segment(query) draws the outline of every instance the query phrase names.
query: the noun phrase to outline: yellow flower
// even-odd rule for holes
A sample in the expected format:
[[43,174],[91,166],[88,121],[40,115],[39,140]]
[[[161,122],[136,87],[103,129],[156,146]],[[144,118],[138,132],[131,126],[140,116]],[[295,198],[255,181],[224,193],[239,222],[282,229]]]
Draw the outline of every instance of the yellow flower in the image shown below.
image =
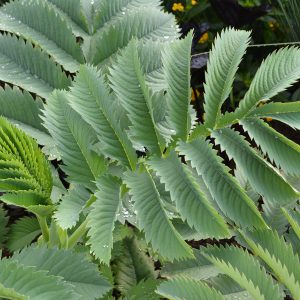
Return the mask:
[[192,5],[196,5],[197,4],[197,0],[192,0],[191,3]]
[[208,41],[209,37],[209,35],[206,31],[206,33],[204,33],[198,41],[198,43],[202,44]]
[[183,12],[184,11],[184,7],[182,3],[174,3],[172,7],[173,12],[174,11],[178,11]]

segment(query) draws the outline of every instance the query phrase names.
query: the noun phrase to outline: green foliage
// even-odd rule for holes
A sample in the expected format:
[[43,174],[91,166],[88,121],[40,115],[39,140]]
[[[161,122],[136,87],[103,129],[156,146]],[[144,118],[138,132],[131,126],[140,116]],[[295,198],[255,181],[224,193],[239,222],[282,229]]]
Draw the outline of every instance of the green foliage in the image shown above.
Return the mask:
[[[0,210],[1,243],[12,252],[34,244],[0,261],[0,297],[12,299],[102,299],[157,299],[161,296],[171,299],[226,299],[245,293],[254,299],[280,299],[289,294],[299,300],[300,286],[299,258],[296,251],[280,234],[286,235],[286,225],[290,223],[295,236],[299,235],[299,220],[297,204],[299,192],[287,175],[299,175],[299,146],[260,119],[271,117],[299,129],[299,103],[270,103],[257,107],[262,102],[268,101],[297,81],[300,76],[299,48],[285,48],[272,54],[263,62],[236,111],[223,114],[221,109],[231,92],[236,72],[249,43],[250,33],[230,28],[223,31],[217,38],[210,54],[205,85],[205,121],[197,124],[195,113],[190,104],[190,60],[192,33],[179,41],[174,19],[160,10],[159,1],[131,0],[94,1],[76,0],[25,0],[11,2],[0,9],[1,22],[0,51],[0,79],[16,87],[6,85],[0,91],[0,185],[2,201],[24,208],[37,215],[37,219],[27,216],[15,221],[7,235],[7,220],[4,211]],[[62,162],[55,162],[53,173],[37,144],[45,145],[50,159],[61,157]],[[193,240],[201,237],[204,246],[193,250]],[[242,129],[248,132],[264,156],[255,149]],[[228,167],[226,156],[237,165],[237,173]],[[263,212],[257,200],[260,195],[262,203]],[[224,246],[224,237],[231,245]],[[17,125],[34,138],[28,137]]]
[[2,249],[3,245],[7,238],[7,234],[9,230],[7,226],[8,224],[8,217],[6,215],[6,211],[4,210],[2,204],[0,207],[0,245]]
[[47,106],[47,109],[44,113],[45,126],[53,137],[54,138],[65,165],[63,169],[73,182],[84,185],[89,188],[93,188],[94,184],[91,183],[102,173],[105,168],[103,158],[97,154],[91,147],[97,142],[97,138],[93,129],[73,110],[69,107],[66,97],[66,93],[61,91],[55,91],[52,95]]
[[97,187],[99,191],[95,194],[97,200],[93,203],[91,212],[89,215],[88,221],[90,229],[88,233],[89,239],[89,244],[91,244],[91,250],[99,260],[109,265],[109,263],[111,256],[111,250],[113,247],[113,236],[114,226],[120,206],[121,198],[121,189],[120,182],[118,179],[111,176],[102,176],[97,182]]
[[37,219],[36,218],[28,217],[23,217],[15,222],[13,225],[11,225],[6,246],[11,252],[15,251],[20,250],[29,245],[41,232],[41,230]]
[[1,167],[0,174],[0,190],[7,193],[1,196],[1,200],[9,204],[17,205],[26,208],[39,215],[48,214],[48,208],[51,203],[50,197],[52,189],[52,177],[48,163],[38,147],[36,141],[29,137],[20,130],[1,117],[0,122],[0,163]]
[[29,247],[18,253],[16,253],[12,258],[0,260],[1,269],[0,274],[1,281],[0,296],[11,299],[53,299],[62,297],[65,299],[94,299],[105,294],[110,289],[110,285],[99,273],[96,266],[92,263],[87,261],[82,254],[75,253],[70,250],[66,251],[64,250],[50,249],[35,247]]

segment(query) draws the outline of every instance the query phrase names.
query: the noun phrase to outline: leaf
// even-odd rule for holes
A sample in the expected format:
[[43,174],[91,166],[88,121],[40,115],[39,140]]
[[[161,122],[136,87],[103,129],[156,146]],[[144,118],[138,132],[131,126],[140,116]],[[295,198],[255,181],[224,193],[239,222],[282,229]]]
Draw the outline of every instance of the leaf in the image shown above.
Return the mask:
[[264,122],[258,119],[248,118],[240,122],[244,129],[248,132],[250,136],[260,147],[263,153],[267,154],[271,161],[275,162],[276,166],[280,167],[283,171],[287,173],[295,176],[300,175],[300,146],[275,130]]
[[300,215],[299,211],[296,211],[292,210],[288,211],[287,209],[283,208],[281,208],[284,215],[290,224],[298,238],[299,240],[300,238]]
[[282,299],[282,293],[278,285],[274,283],[271,276],[267,274],[265,270],[262,268],[257,260],[247,252],[240,248],[225,246],[218,247],[214,246],[210,246],[203,252],[204,256],[226,274],[237,282],[242,287],[246,289],[254,299],[260,300],[271,299],[277,300]]
[[103,158],[95,153],[90,147],[99,141],[98,140],[92,128],[68,105],[66,92],[60,91],[55,91],[51,96],[45,108],[43,118],[45,126],[48,130],[56,142],[64,163],[63,170],[67,173],[69,180],[89,188],[94,188],[92,181],[95,181],[105,169],[105,164]]
[[248,300],[253,300],[253,299],[250,294],[246,291],[231,278],[228,276],[223,274],[217,275],[219,276],[209,278],[206,282],[211,286],[217,290],[222,294],[224,295],[226,299],[231,300],[235,300],[239,298],[241,299]]
[[23,217],[15,222],[15,223],[11,225],[10,230],[8,237],[8,241],[6,246],[11,252],[22,249],[23,248],[27,246],[41,233],[41,231],[38,220],[36,218],[28,217]]
[[[87,260],[83,253],[76,253],[70,250],[65,250],[41,248],[34,246],[26,248],[19,253],[14,254],[12,260],[28,268],[31,267],[35,267],[36,269],[46,271],[48,275],[60,278],[71,287],[74,294],[72,299],[82,299],[90,300],[97,299],[102,296],[111,289],[111,285],[99,273],[97,266],[91,262]],[[61,299],[59,295],[57,299]]]
[[279,121],[285,123],[295,129],[295,128],[299,130],[300,130],[300,125],[299,121],[300,117],[300,101],[295,101],[297,102],[281,103],[269,103],[262,106],[260,106],[253,110],[251,114],[248,116],[253,117],[269,117],[271,118]]
[[124,299],[137,300],[141,299],[154,300],[158,300],[160,299],[158,295],[155,292],[159,282],[153,279],[149,279],[144,281],[140,281],[137,285],[133,286],[126,294],[126,298]]
[[34,268],[20,265],[13,261],[5,259],[0,261],[0,297],[22,300],[30,299],[35,300],[41,299],[46,300],[52,300],[59,299],[72,300],[79,299],[72,291],[71,286],[66,285],[61,278],[47,275],[47,272],[43,271],[39,271]]
[[284,240],[283,237],[279,237],[278,233],[274,231],[268,230],[263,231],[258,231],[251,233],[241,234],[251,248],[255,255],[257,255],[262,258],[271,269],[272,269],[279,281],[283,283],[290,291],[292,295],[295,300],[300,300],[300,264],[298,255],[294,253],[291,244],[287,244]]
[[191,120],[190,107],[191,92],[190,85],[190,63],[191,49],[193,36],[191,32],[185,39],[179,40],[168,44],[163,51],[163,65],[164,75],[167,85],[166,93],[167,113],[168,114],[167,119],[172,127],[176,132],[176,136],[184,140],[186,140],[190,131],[192,124],[195,120]]
[[164,282],[160,284],[157,290],[158,294],[169,299],[181,299],[198,300],[200,295],[202,300],[225,300],[225,298],[218,292],[214,289],[209,287],[205,284],[199,281],[194,280],[190,278],[178,277]]
[[164,209],[160,195],[150,173],[147,170],[143,171],[141,170],[136,172],[126,171],[124,181],[129,189],[129,193],[132,197],[132,199],[135,203],[133,208],[137,210],[138,223],[145,232],[145,237],[147,242],[151,242],[152,246],[155,251],[158,250],[162,256],[172,261],[175,259],[179,260],[185,258],[189,258],[193,257],[191,249],[184,241],[174,227],[168,218]]
[[3,207],[3,205],[0,205],[0,247],[3,248],[3,246],[7,239],[7,234],[9,230],[8,226],[7,228],[9,218],[6,214],[6,212]]
[[217,143],[221,145],[222,149],[225,149],[230,158],[234,157],[234,159],[238,166],[255,190],[270,201],[275,202],[282,205],[290,203],[297,199],[299,193],[289,185],[285,179],[281,176],[277,170],[260,157],[238,133],[228,128],[226,128],[220,131],[214,131],[211,136],[215,138]]
[[191,165],[196,169],[198,174],[201,175],[211,194],[221,209],[222,212],[240,226],[245,227],[264,227],[266,226],[259,212],[253,202],[241,188],[235,178],[229,174],[229,168],[222,164],[221,159],[207,142],[203,138],[199,138],[188,143],[179,142],[177,149],[184,155],[186,160],[191,161]]
[[92,204],[92,209],[88,216],[88,225],[89,229],[88,233],[89,239],[88,244],[91,244],[91,250],[100,261],[108,265],[111,258],[111,250],[113,246],[113,232],[115,227],[115,223],[117,219],[117,214],[120,208],[121,202],[121,187],[120,182],[117,178],[110,175],[104,175],[97,182],[97,186],[98,190],[95,195],[97,200]]
[[[264,197],[262,208],[263,212],[263,216],[265,220],[269,227],[277,231],[281,234],[282,234],[286,231],[286,227],[288,223],[281,209],[283,206],[279,204],[281,203],[276,203],[269,201],[265,198]],[[296,203],[296,199],[295,201],[291,203],[286,205],[287,207],[291,206],[291,207],[295,205]]]
[[29,93],[25,91],[23,92],[19,89],[15,87],[11,88],[9,85],[5,85],[5,89],[0,88],[0,114],[12,122],[19,124],[23,124],[31,127],[35,130],[40,131],[40,134],[44,134],[47,135],[47,131],[42,125],[42,121],[39,115],[43,106],[42,102],[39,98],[35,100],[33,98]]
[[[6,194],[1,196],[2,200],[11,203],[11,200],[21,197],[23,206],[27,206],[25,199],[29,194],[34,198],[27,200],[35,205],[47,205],[51,203],[50,197],[52,188],[52,175],[48,163],[39,148],[35,140],[31,138],[11,124],[4,118],[0,118],[0,190],[6,192],[11,192],[15,194]],[[18,203],[13,201],[16,206]]]
[[209,60],[207,66],[207,72],[205,76],[204,96],[205,100],[204,106],[205,114],[205,125],[209,128],[214,128],[218,122],[221,112],[221,106],[228,97],[232,89],[235,74],[249,43],[250,37],[250,32],[230,28],[222,31],[220,35],[215,39],[213,47],[209,55]]
[[47,53],[66,70],[71,72],[75,72],[78,70],[79,64],[84,62],[83,54],[78,43],[76,43],[76,39],[67,23],[47,2],[38,0],[31,2],[21,3],[17,1],[11,2],[4,6],[0,11],[1,22],[0,27],[1,30],[13,33],[31,42],[35,45],[40,47]]
[[79,32],[80,35],[83,31],[85,34],[90,32],[89,26],[87,22],[86,16],[84,14],[83,8],[82,4],[80,0],[46,0],[49,2],[53,4],[57,11],[61,14],[63,19],[67,21],[66,22],[70,24],[75,32]]
[[217,268],[209,261],[202,255],[202,251],[197,249],[193,249],[193,254],[194,252],[195,259],[190,259],[178,262],[168,263],[164,265],[161,271],[161,276],[168,278],[173,278],[178,276],[182,276],[196,280],[201,280],[210,278],[214,277],[220,273],[220,270]]
[[281,49],[269,55],[259,68],[251,84],[249,89],[233,115],[234,118],[240,119],[250,114],[257,104],[262,101],[267,101],[279,93],[285,90],[299,79],[300,75],[300,58],[299,60],[300,49],[293,47]]
[[141,65],[139,60],[136,41],[132,41],[125,50],[124,49],[118,57],[117,62],[110,70],[110,74],[109,79],[111,83],[111,86],[124,109],[127,111],[128,117],[132,124],[130,127],[130,136],[137,142],[143,146],[147,147],[151,152],[158,153],[162,152],[164,147],[165,142],[156,126],[154,119],[151,92],[145,82],[145,78],[142,72]]
[[94,6],[96,11],[95,16],[94,24],[95,30],[102,28],[115,22],[122,17],[123,17],[126,12],[128,13],[137,10],[141,8],[149,7],[150,8],[157,7],[161,4],[156,0],[128,0],[108,1],[104,1],[100,0],[95,2]]
[[34,47],[30,42],[25,43],[24,39],[17,39],[16,37],[8,35],[0,35],[0,80],[16,85],[28,91],[36,94],[46,99],[55,88],[59,89],[63,89],[68,87],[70,83],[70,79],[66,76],[58,65],[43,52],[38,47]]
[[54,218],[61,228],[68,229],[74,227],[79,220],[80,214],[90,197],[90,193],[83,187],[79,185],[75,185],[68,189],[68,193],[63,196],[58,206],[57,210],[54,214]]
[[197,183],[197,179],[189,170],[186,166],[181,163],[175,151],[172,151],[167,158],[162,159],[158,158],[151,158],[148,163],[155,171],[159,175],[161,182],[165,184],[166,190],[170,192],[171,198],[176,204],[177,209],[182,216],[183,220],[187,220],[188,224],[199,232],[208,237],[223,237],[229,235],[229,231],[225,222],[215,209],[212,206],[200,189],[200,187]]
[[85,65],[81,67],[69,94],[69,102],[72,108],[82,116],[86,122],[90,124],[98,135],[101,142],[101,151],[106,156],[116,160],[134,169],[136,162],[136,154],[132,145],[124,129],[125,129],[127,125],[124,121],[122,108],[110,93],[108,85],[106,84],[103,76],[93,67]]
[[119,246],[121,247],[118,254],[113,261],[113,268],[115,275],[115,280],[118,288],[121,292],[126,293],[130,292],[137,284],[141,283],[145,280],[153,280],[158,276],[154,270],[154,262],[145,253],[141,251],[140,242],[135,238],[125,238]]
[[89,56],[89,61],[96,65],[103,65],[111,62],[114,58],[118,51],[126,47],[133,38],[140,40],[143,42],[149,40],[171,41],[178,37],[178,34],[175,25],[174,17],[170,15],[163,13],[160,8],[158,9],[154,7],[143,6],[143,2],[141,2],[139,10],[126,11],[114,22],[111,23],[103,30],[98,31],[92,38],[91,46],[92,52]]

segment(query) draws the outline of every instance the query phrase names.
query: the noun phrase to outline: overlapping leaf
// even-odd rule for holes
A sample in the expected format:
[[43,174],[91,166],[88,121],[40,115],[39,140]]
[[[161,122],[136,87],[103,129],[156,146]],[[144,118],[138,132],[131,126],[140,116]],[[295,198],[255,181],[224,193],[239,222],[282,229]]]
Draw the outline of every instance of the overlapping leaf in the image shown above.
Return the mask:
[[66,229],[72,228],[78,221],[81,213],[83,209],[90,197],[90,193],[83,187],[79,185],[75,185],[70,187],[67,194],[63,196],[54,215],[55,219],[61,228]]
[[221,159],[217,155],[215,150],[202,138],[199,138],[189,143],[180,142],[177,148],[181,154],[185,155],[186,160],[192,161],[191,162],[192,167],[196,168],[197,172],[201,175],[211,194],[224,214],[234,221],[236,223],[244,227],[264,227],[265,225],[259,212],[252,201],[241,188],[235,178],[229,174],[229,168],[222,164]]
[[48,5],[46,1],[35,0],[35,1],[20,2],[18,1],[11,2],[4,6],[0,11],[0,17],[1,21],[0,26],[1,30],[13,33],[22,37],[40,47],[51,56],[68,71],[73,72],[78,71],[79,63],[83,63],[84,59],[79,45],[76,41],[71,29],[58,13],[57,14],[53,8]]
[[158,287],[157,292],[162,296],[174,300],[179,299],[183,299],[198,300],[200,296],[202,300],[223,300],[227,299],[217,291],[204,283],[188,278],[182,277],[178,277],[164,282]]
[[166,93],[167,113],[167,118],[171,126],[176,132],[176,136],[180,137],[182,140],[186,140],[194,120],[191,120],[192,115],[190,112],[191,109],[189,104],[191,99],[190,78],[190,60],[192,41],[193,36],[191,32],[185,39],[176,41],[165,47],[163,54],[163,65],[164,75],[167,85]]
[[48,163],[38,147],[36,141],[29,137],[23,132],[10,124],[6,119],[0,117],[0,190],[8,193],[1,196],[2,200],[10,204],[18,205],[26,208],[32,206],[47,205],[51,203],[50,197],[52,189],[52,176]]
[[284,283],[291,293],[294,299],[296,300],[300,299],[300,264],[298,255],[294,253],[292,246],[284,241],[283,237],[280,238],[278,234],[269,230],[263,231],[258,231],[251,233],[242,234],[244,238],[254,253],[263,259],[267,264],[273,271],[280,282]]
[[77,76],[69,94],[69,98],[70,104],[84,119],[88,123],[92,126],[99,137],[102,153],[112,159],[116,159],[117,161],[134,169],[136,162],[136,155],[133,147],[126,134],[125,129],[128,125],[124,117],[124,112],[122,108],[109,91],[108,87],[105,82],[103,76],[99,74],[95,68],[88,66],[82,66]]
[[152,158],[148,163],[155,171],[160,176],[161,180],[165,185],[167,190],[170,192],[171,198],[176,204],[177,208],[185,221],[186,219],[189,225],[195,227],[197,231],[208,237],[223,237],[229,234],[226,223],[218,213],[212,206],[200,189],[200,187],[197,183],[197,178],[191,173],[187,167],[182,164],[174,151],[172,151],[167,158],[162,159],[156,158]]
[[156,125],[153,114],[152,93],[151,91],[145,82],[145,77],[142,71],[141,65],[139,60],[136,41],[132,41],[124,51],[118,56],[117,63],[110,70],[110,78],[111,86],[119,100],[125,109],[132,124],[130,127],[130,134],[136,143],[138,143],[153,152],[159,153],[163,151],[165,142]]
[[217,143],[221,145],[222,149],[225,149],[230,158],[234,158],[240,169],[247,178],[254,189],[270,201],[282,204],[287,204],[292,202],[299,197],[299,193],[280,175],[278,171],[269,164],[254,151],[245,140],[245,139],[236,132],[228,128],[226,128],[220,131],[215,131],[211,134],[216,140]]
[[267,274],[265,270],[260,266],[259,261],[241,248],[225,246],[227,247],[222,246],[219,248],[214,246],[206,248],[204,255],[209,260],[226,274],[236,281],[239,285],[247,290],[253,298],[258,300],[271,299],[277,300],[282,299],[282,293],[278,285],[274,283],[271,276]]
[[261,65],[252,81],[249,89],[241,101],[239,106],[233,115],[234,118],[240,119],[251,112],[260,101],[266,101],[283,91],[296,82],[300,75],[300,49],[293,47],[288,48],[284,48],[277,51],[268,56],[266,60]]
[[37,94],[42,97],[47,98],[49,95],[55,88],[62,89],[66,88],[70,84],[70,80],[61,69],[47,54],[43,52],[37,47],[34,48],[30,42],[25,43],[23,39],[17,39],[16,37],[8,35],[0,35],[0,80],[19,86],[24,89]]
[[92,300],[102,296],[112,288],[109,283],[100,275],[96,265],[86,259],[83,253],[76,253],[71,250],[64,250],[41,248],[35,246],[31,246],[14,255],[11,260],[28,268],[33,267],[37,270],[47,272],[47,277],[61,278],[65,284],[65,285],[70,287],[72,291],[74,299],[87,299]]
[[65,165],[63,168],[68,175],[70,180],[90,188],[94,188],[92,181],[95,181],[105,169],[103,157],[96,154],[91,148],[98,140],[94,131],[68,104],[67,99],[66,92],[56,91],[51,96],[46,107],[45,105],[44,117],[43,117],[45,126],[54,138],[57,144]]
[[259,119],[250,118],[244,120],[240,122],[245,130],[249,133],[250,137],[259,145],[263,153],[267,154],[270,159],[275,162],[278,167],[282,169],[288,174],[295,175],[295,176],[300,175],[300,146],[294,142],[290,140]]
[[111,256],[111,250],[113,246],[113,232],[117,218],[117,214],[120,208],[121,200],[121,188],[120,181],[115,177],[108,175],[104,175],[97,182],[97,186],[98,190],[95,195],[96,199],[92,206],[92,210],[89,214],[88,219],[88,225],[89,229],[88,233],[89,239],[88,244],[91,244],[91,250],[100,261],[109,264]]
[[250,34],[249,32],[232,29],[226,29],[215,39],[214,45],[210,53],[205,80],[206,80],[205,87],[205,101],[204,105],[205,115],[205,125],[209,128],[213,128],[216,124],[220,116],[222,105],[231,92],[235,74],[245,52],[249,42]]
[[124,181],[131,191],[129,191],[135,204],[135,208],[137,211],[138,222],[141,228],[145,231],[145,235],[147,242],[151,242],[153,249],[158,250],[160,254],[170,260],[188,258],[194,257],[193,256],[191,249],[180,236],[168,218],[163,206],[162,200],[151,175],[146,169],[144,172],[138,171],[134,172],[126,171]]

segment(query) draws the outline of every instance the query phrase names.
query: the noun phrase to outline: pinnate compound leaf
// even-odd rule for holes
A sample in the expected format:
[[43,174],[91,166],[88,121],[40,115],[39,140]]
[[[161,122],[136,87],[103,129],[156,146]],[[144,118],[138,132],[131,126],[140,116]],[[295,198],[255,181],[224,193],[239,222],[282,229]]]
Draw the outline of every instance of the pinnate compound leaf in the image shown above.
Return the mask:
[[47,53],[58,63],[63,66],[66,71],[75,72],[78,70],[79,64],[84,62],[83,55],[80,46],[72,32],[71,28],[67,24],[65,20],[45,1],[36,0],[23,2],[17,1],[13,1],[5,5],[0,11],[0,18],[1,20],[0,29],[4,31],[10,32],[22,37],[43,49]]
[[240,169],[254,189],[270,201],[282,204],[288,204],[299,198],[299,194],[279,173],[276,169],[269,164],[252,149],[244,138],[235,131],[228,128],[226,128],[220,131],[214,131],[212,135],[216,140],[217,143],[221,145],[222,149],[226,149],[226,153],[235,160]]
[[260,300],[271,299],[278,300],[282,299],[282,293],[278,285],[273,280],[271,276],[266,273],[265,269],[262,268],[258,260],[256,259],[247,252],[241,248],[226,246],[216,247],[218,246],[210,246],[203,252],[204,256],[222,271],[238,283],[241,287],[245,288],[254,299]]
[[281,208],[284,215],[290,224],[298,238],[299,240],[300,238],[300,212],[298,211],[290,210],[289,212],[287,209],[283,208]]
[[161,276],[168,278],[173,278],[178,276],[182,276],[196,280],[201,280],[206,279],[217,276],[221,271],[202,255],[202,251],[197,249],[193,249],[193,251],[195,258],[177,262],[171,263],[166,263],[163,267],[161,271]]
[[197,281],[193,279],[179,276],[181,277],[176,277],[166,281],[160,284],[157,290],[157,293],[164,297],[168,299],[175,300],[183,299],[196,300],[200,299],[207,300],[223,300],[227,299],[218,292],[218,291],[213,288],[211,288],[206,284],[200,281]]
[[98,178],[105,169],[105,165],[103,157],[99,156],[90,148],[99,141],[93,129],[71,108],[68,103],[67,93],[63,91],[54,91],[45,107],[43,119],[45,126],[55,140],[64,163],[63,169],[69,177],[70,181],[73,181],[74,183],[81,184],[89,188],[94,188],[94,181]]
[[68,229],[74,227],[78,221],[80,214],[90,197],[90,193],[83,187],[79,185],[75,185],[68,188],[68,193],[63,196],[54,215],[54,217],[59,226],[64,229]]
[[124,180],[129,189],[129,192],[135,204],[134,207],[137,212],[138,224],[144,231],[147,242],[151,242],[153,249],[158,250],[161,255],[169,260],[173,261],[175,259],[177,260],[194,257],[191,249],[184,241],[174,227],[169,219],[163,206],[162,200],[151,174],[148,170],[143,171],[138,169],[136,172],[126,171]]
[[229,235],[229,232],[226,223],[210,203],[202,192],[199,185],[197,183],[197,179],[187,167],[182,164],[175,151],[172,151],[167,158],[162,159],[158,158],[151,158],[149,164],[160,177],[161,182],[165,184],[167,190],[170,192],[171,198],[176,204],[178,210],[182,216],[183,220],[187,220],[188,224],[193,227],[199,232],[208,237],[223,237]]
[[111,64],[111,62],[115,60],[115,56],[120,49],[126,48],[132,39],[137,39],[142,43],[151,40],[170,41],[174,40],[178,37],[178,33],[175,27],[175,23],[174,16],[162,12],[160,8],[144,6],[141,1],[139,9],[124,12],[115,22],[110,23],[107,27],[105,25],[105,30],[100,30],[93,36],[91,44],[92,53],[90,54],[91,58],[88,60],[97,65]]
[[52,3],[57,12],[61,15],[64,20],[72,27],[76,34],[79,31],[85,33],[83,34],[89,33],[89,25],[88,25],[86,16],[85,16],[82,3],[84,1],[78,0],[46,0],[50,3]]
[[291,244],[286,243],[283,237],[279,237],[278,233],[274,231],[268,230],[258,231],[251,233],[242,234],[247,243],[250,247],[254,254],[262,258],[265,262],[273,271],[278,280],[284,284],[290,291],[292,295],[295,300],[300,300],[300,263],[298,255],[294,253],[293,249]]
[[167,119],[172,127],[176,132],[176,136],[181,138],[182,140],[186,140],[189,133],[195,120],[191,120],[190,107],[191,92],[190,85],[190,58],[193,34],[189,33],[185,39],[176,41],[167,45],[163,53],[163,64],[164,76],[167,83],[166,95],[167,111]]
[[118,246],[120,248],[117,255],[115,255],[113,265],[113,269],[115,274],[115,278],[118,289],[119,290],[127,294],[131,291],[135,289],[140,282],[141,286],[145,280],[153,280],[157,277],[157,273],[154,269],[154,263],[151,258],[144,253],[141,249],[140,241],[135,238],[125,238]]
[[118,57],[117,62],[110,70],[110,74],[109,79],[111,83],[111,86],[122,105],[125,109],[132,124],[130,127],[130,134],[134,140],[136,142],[150,150],[151,152],[158,153],[162,153],[165,143],[165,141],[161,135],[156,125],[153,113],[152,92],[146,84],[144,75],[142,71],[140,60],[138,55],[137,44],[134,39],[121,53]]
[[[55,276],[63,279],[63,280],[67,285],[72,287],[72,291],[75,297],[70,299],[81,299],[94,300],[106,294],[111,288],[110,284],[99,273],[97,266],[91,262],[87,260],[83,253],[76,253],[71,250],[64,250],[44,248],[33,246],[24,249],[19,253],[14,254],[12,260],[27,267],[34,267],[38,270],[46,271],[48,275]],[[59,295],[57,299],[62,299]]]
[[260,101],[267,101],[279,93],[285,90],[299,79],[300,75],[300,49],[295,47],[281,49],[269,55],[259,68],[251,84],[249,89],[233,115],[234,118],[240,119],[252,112],[252,111]]
[[92,209],[88,216],[88,225],[89,229],[88,233],[89,239],[88,244],[91,244],[91,250],[100,261],[108,265],[111,257],[111,250],[113,246],[113,233],[117,216],[121,203],[121,186],[120,182],[117,178],[110,175],[103,175],[97,182],[97,186],[98,190],[95,194],[96,200],[92,205]]
[[14,251],[19,250],[29,245],[41,232],[41,230],[37,219],[32,217],[23,217],[15,222],[15,223],[11,225],[8,237],[7,247],[10,251]]
[[294,102],[283,103],[277,102],[273,102],[260,106],[253,110],[249,116],[250,117],[271,118],[277,120],[286,124],[295,129],[296,129],[300,130],[300,101],[296,101]]
[[70,91],[69,96],[70,106],[83,117],[85,121],[91,125],[99,137],[101,145],[101,151],[104,155],[134,169],[136,162],[136,154],[132,145],[124,129],[127,127],[123,116],[125,112],[116,100],[114,96],[109,92],[109,88],[105,81],[104,76],[99,73],[96,68],[86,65],[80,67],[80,70]]
[[7,193],[1,196],[2,201],[7,203],[21,206],[25,208],[29,208],[29,206],[39,206],[39,205],[51,208],[51,202],[50,197],[52,189],[52,176],[49,165],[39,148],[35,140],[29,137],[23,132],[11,124],[4,118],[0,118],[0,190]]
[[225,30],[216,38],[212,49],[209,56],[209,60],[207,66],[207,72],[205,78],[205,102],[204,106],[205,114],[205,125],[209,128],[214,128],[221,114],[221,106],[228,97],[232,89],[234,78],[236,72],[248,45],[250,37],[250,32],[230,28]]
[[0,261],[0,297],[21,300],[41,300],[39,299],[48,300],[58,300],[56,299],[75,300],[80,299],[77,295],[72,292],[72,286],[68,285],[59,277],[48,275],[46,271],[40,271],[33,267],[25,267],[12,260],[5,259]]
[[70,79],[65,75],[60,66],[56,65],[52,59],[38,47],[34,47],[30,42],[25,43],[23,39],[8,35],[0,35],[0,80],[16,85],[28,91],[36,94],[46,99],[54,89],[63,89],[68,87],[70,83]]
[[217,203],[223,213],[239,225],[243,227],[264,227],[266,226],[259,212],[253,202],[242,189],[235,178],[229,174],[229,168],[222,164],[221,158],[217,156],[216,151],[211,148],[213,147],[202,138],[198,138],[189,143],[179,142],[177,149],[178,149],[181,154],[185,155],[186,160],[191,161],[191,165],[196,169],[199,175],[201,175],[211,194]]
[[263,121],[258,119],[248,118],[240,122],[245,130],[249,133],[250,137],[252,138],[265,154],[267,154],[271,161],[274,161],[277,166],[287,173],[295,176],[300,175],[300,146],[294,142],[290,140],[283,135],[279,133]]

